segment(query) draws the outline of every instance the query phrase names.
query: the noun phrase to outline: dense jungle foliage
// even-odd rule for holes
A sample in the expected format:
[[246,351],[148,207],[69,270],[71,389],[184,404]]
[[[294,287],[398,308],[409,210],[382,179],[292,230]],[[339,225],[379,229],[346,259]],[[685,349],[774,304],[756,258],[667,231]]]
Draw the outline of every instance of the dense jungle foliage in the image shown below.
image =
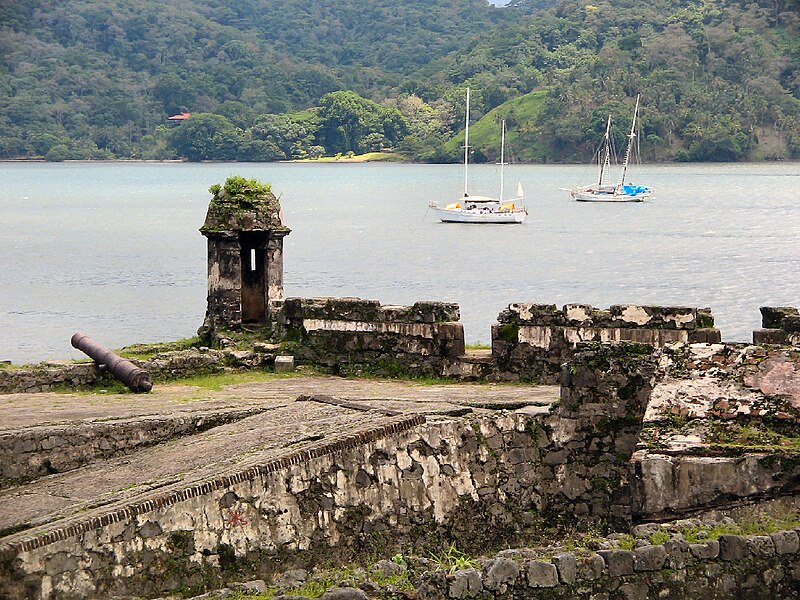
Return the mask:
[[[466,87],[472,88],[475,159],[494,159],[498,142],[498,119],[508,120],[510,155],[517,161],[581,161],[589,159],[610,113],[616,125],[615,136],[624,136],[636,94],[642,97],[641,149],[646,160],[722,161],[800,157],[800,0],[733,1],[729,0],[595,0],[512,0],[506,8],[493,7],[483,0],[182,0],[176,3],[147,0],[0,0],[0,158],[93,159],[119,158],[213,160],[276,160],[389,150],[414,161],[457,161]],[[179,125],[170,125],[166,118],[182,111],[193,115]]]

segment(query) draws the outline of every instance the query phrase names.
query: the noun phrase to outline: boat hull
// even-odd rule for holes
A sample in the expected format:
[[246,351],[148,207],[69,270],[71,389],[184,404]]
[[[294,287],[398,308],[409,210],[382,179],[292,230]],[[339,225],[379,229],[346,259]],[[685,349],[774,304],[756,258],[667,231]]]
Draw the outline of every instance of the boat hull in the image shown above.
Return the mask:
[[577,191],[570,192],[574,200],[581,202],[610,202],[614,203],[625,202],[643,202],[647,200],[651,197],[652,193],[649,191],[633,195],[621,193],[611,193],[592,191]]
[[442,222],[459,223],[485,223],[508,224],[516,224],[523,223],[527,215],[526,211],[522,210],[504,211],[486,211],[474,210],[452,209],[432,207],[433,212]]

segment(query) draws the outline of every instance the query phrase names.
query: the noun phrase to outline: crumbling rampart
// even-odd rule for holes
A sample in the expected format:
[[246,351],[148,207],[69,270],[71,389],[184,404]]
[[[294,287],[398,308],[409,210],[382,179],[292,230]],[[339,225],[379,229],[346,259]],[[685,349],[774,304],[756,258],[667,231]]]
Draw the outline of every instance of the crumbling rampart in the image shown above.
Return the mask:
[[762,321],[762,328],[753,332],[753,343],[760,344],[800,345],[800,309],[793,307],[761,307]]
[[576,344],[583,342],[629,341],[659,347],[675,342],[692,343],[715,343],[720,341],[720,332],[713,327],[714,321],[710,309],[632,305],[615,305],[606,310],[601,310],[585,304],[566,304],[561,310],[554,305],[524,304],[511,304],[498,317],[498,323],[492,327],[492,353],[496,360],[498,376],[502,378],[512,377],[539,383],[556,383],[561,375],[561,366],[572,357]]
[[8,536],[3,541],[3,593],[14,597],[36,589],[36,596],[65,598],[140,593],[155,595],[180,585],[202,589],[224,580],[228,571],[266,576],[297,562],[311,566],[322,559],[348,560],[368,550],[434,547],[445,540],[476,551],[536,532],[556,522],[577,517],[582,526],[626,526],[631,524],[628,460],[641,425],[654,371],[652,356],[606,346],[580,354],[556,410],[466,418],[427,418],[413,415],[393,417],[382,426],[323,441],[286,456],[190,486],[164,490],[142,502],[100,509]]
[[459,308],[456,304],[436,302],[418,302],[411,306],[382,305],[377,301],[354,298],[289,298],[277,304],[278,340],[290,340],[292,353],[299,362],[319,366],[338,374],[409,375],[440,376],[448,362],[457,360],[465,351],[463,326],[459,321]]
[[576,598],[700,598],[704,599],[748,598],[763,600],[800,598],[800,544],[797,530],[785,530],[766,535],[723,535],[718,538],[689,543],[680,535],[663,543],[653,544],[638,538],[639,545],[631,549],[612,549],[581,553],[558,551],[549,559],[544,559],[529,550],[507,550],[477,568],[463,569],[448,576],[442,571],[427,573],[419,586],[421,600],[469,599],[552,600],[570,600]]

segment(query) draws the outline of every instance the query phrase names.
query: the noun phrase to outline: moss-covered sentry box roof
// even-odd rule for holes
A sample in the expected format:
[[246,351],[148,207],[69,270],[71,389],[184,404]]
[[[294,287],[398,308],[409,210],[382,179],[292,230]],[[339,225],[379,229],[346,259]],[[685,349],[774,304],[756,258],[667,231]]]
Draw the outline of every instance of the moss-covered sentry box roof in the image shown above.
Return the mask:
[[208,189],[213,194],[204,223],[200,230],[204,235],[227,234],[245,231],[267,231],[288,233],[290,231],[284,224],[280,203],[271,190],[270,184],[237,176],[233,176],[228,178],[222,186],[215,184]]

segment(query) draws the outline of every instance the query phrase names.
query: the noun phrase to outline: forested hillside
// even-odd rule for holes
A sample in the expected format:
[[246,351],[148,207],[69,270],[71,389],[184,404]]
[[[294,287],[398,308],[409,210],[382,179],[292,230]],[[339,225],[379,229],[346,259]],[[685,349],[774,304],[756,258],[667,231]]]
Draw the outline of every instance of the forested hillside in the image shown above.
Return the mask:
[[[392,149],[414,160],[457,160],[455,137],[463,126],[464,88],[473,89],[473,120],[488,114],[475,158],[493,156],[492,122],[503,116],[509,120],[511,153],[517,160],[546,161],[588,160],[609,112],[622,127],[629,118],[634,96],[642,94],[643,152],[649,160],[732,160],[800,157],[800,0],[763,0],[759,2],[650,0],[576,1],[512,0],[506,8],[493,7],[483,0],[179,0],[171,3],[148,0],[0,0],[0,158],[45,157],[50,160],[108,158],[276,160]],[[181,124],[169,126],[167,117],[184,111],[193,114]]]

